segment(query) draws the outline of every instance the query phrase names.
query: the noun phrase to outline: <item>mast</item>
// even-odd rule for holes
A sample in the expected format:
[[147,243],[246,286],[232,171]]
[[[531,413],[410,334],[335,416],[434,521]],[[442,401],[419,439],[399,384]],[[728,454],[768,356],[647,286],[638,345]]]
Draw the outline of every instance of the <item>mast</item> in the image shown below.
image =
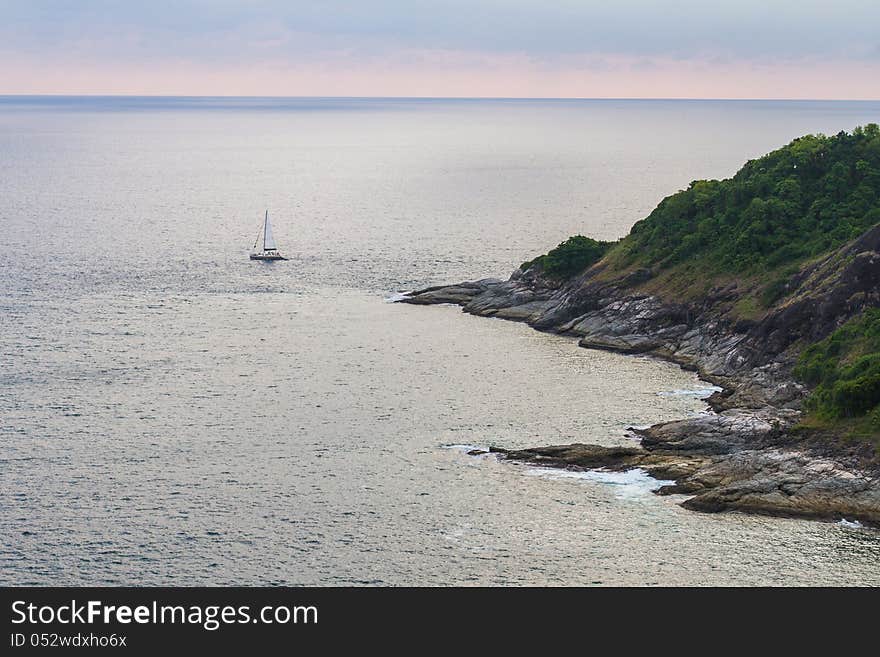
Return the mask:
[[265,214],[263,234],[263,251],[267,250],[266,249],[266,239],[268,223],[268,210],[266,210]]

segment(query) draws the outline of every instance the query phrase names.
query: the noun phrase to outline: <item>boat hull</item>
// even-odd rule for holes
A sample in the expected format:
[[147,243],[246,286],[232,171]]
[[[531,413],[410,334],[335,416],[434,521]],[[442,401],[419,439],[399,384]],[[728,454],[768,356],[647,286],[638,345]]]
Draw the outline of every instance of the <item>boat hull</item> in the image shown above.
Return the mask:
[[287,260],[287,258],[279,254],[252,254],[249,256],[251,260],[266,261],[272,261]]

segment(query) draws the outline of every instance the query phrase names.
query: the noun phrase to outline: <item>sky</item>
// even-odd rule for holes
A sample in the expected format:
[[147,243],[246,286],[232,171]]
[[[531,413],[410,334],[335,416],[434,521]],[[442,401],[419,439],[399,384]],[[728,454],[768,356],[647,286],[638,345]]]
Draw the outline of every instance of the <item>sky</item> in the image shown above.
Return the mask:
[[153,0],[146,2],[111,0],[0,0],[0,94],[67,94],[627,98],[753,98],[880,99],[880,0],[601,0],[323,0]]

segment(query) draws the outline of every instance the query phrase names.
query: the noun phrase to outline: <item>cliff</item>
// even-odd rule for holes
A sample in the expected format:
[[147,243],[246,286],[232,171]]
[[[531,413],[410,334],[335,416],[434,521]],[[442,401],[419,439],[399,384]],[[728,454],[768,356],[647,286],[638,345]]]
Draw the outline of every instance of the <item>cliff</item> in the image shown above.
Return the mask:
[[[682,505],[700,511],[740,510],[755,513],[833,519],[854,519],[880,526],[880,465],[873,440],[860,440],[851,436],[851,421],[810,410],[811,385],[794,375],[803,351],[862,316],[865,310],[880,306],[880,225],[875,221],[880,175],[872,179],[875,159],[880,163],[880,133],[875,126],[815,143],[826,143],[825,155],[835,152],[798,183],[801,190],[814,189],[812,198],[802,199],[812,209],[827,192],[829,171],[841,174],[841,161],[853,172],[853,195],[860,205],[837,187],[834,207],[851,218],[846,230],[869,223],[853,240],[819,223],[782,257],[763,248],[751,261],[730,245],[742,245],[733,230],[722,247],[712,242],[693,242],[690,255],[658,228],[671,223],[670,233],[684,222],[668,208],[644,221],[657,225],[635,230],[617,245],[589,246],[589,260],[571,276],[571,259],[552,258],[553,253],[523,264],[507,281],[490,279],[429,288],[408,294],[403,301],[415,304],[460,304],[466,313],[522,321],[540,330],[578,337],[581,347],[651,354],[699,371],[701,377],[724,388],[707,400],[716,413],[632,431],[642,440],[639,448],[611,449],[594,445],[553,446],[519,451],[495,449],[510,459],[536,461],[557,467],[626,469],[637,467],[677,483],[658,492],[691,495]],[[699,206],[699,183],[685,191],[701,211],[688,209],[690,201],[671,201],[699,233],[702,221],[717,222],[720,215],[733,227],[764,189],[780,190],[779,182],[765,182],[768,168],[750,163],[743,170],[764,181],[755,186],[753,177],[712,183],[713,194],[725,201]],[[797,139],[783,157],[777,151],[769,156],[787,181],[791,178],[787,157],[800,153]],[[860,384],[868,408],[880,401],[880,388]],[[746,211],[725,213],[735,198]],[[564,277],[548,265],[565,262]],[[779,228],[765,222],[764,230],[776,234]],[[812,415],[824,422],[806,422]]]

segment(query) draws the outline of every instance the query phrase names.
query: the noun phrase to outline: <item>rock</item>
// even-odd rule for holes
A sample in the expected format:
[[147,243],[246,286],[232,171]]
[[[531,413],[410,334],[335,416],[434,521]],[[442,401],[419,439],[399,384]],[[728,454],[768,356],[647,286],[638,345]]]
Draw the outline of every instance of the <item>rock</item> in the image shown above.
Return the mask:
[[[685,494],[694,496],[681,503],[685,508],[705,512],[738,511],[768,515],[834,520],[845,518],[880,527],[880,489],[875,478],[842,468],[832,460],[815,458],[795,450],[767,449],[747,449],[718,455],[715,441],[704,443],[710,452],[706,453],[692,443],[675,442],[666,444],[664,451],[653,451],[645,448],[613,447],[585,444],[560,445],[519,450],[491,449],[508,459],[537,465],[577,470],[601,469],[619,472],[641,467],[656,478],[674,479],[676,484],[660,487],[658,495]],[[744,445],[753,438],[754,427],[745,424],[734,425],[743,431],[737,442]]]
[[520,450],[507,450],[495,447],[493,451],[500,453],[512,460],[526,461],[543,465],[553,465],[559,467],[569,467],[583,469],[593,469],[606,467],[616,469],[636,467],[646,454],[645,450],[635,447],[631,448],[623,447],[608,447],[584,444],[567,445],[543,447]]
[[581,338],[579,345],[583,347],[590,348],[607,350],[633,354],[639,354],[654,351],[662,347],[663,343],[662,341],[641,335],[631,335],[619,336],[607,335],[601,336],[593,335],[593,336]]
[[502,281],[495,279],[485,279],[479,281],[462,283],[452,286],[436,286],[409,293],[402,298],[399,302],[415,304],[428,305],[451,303],[459,305],[463,305],[471,301],[475,297],[485,292],[496,285],[500,285]]
[[611,447],[587,444],[565,445],[533,448],[522,450],[506,450],[498,447],[493,450],[511,460],[528,462],[545,466],[579,470],[587,470],[602,469],[614,471],[622,471],[638,468],[644,469],[650,474],[659,478],[677,478],[690,476],[712,460],[708,458],[691,454],[671,453],[653,453],[639,447]]
[[640,268],[627,275],[623,280],[622,285],[628,287],[638,285],[646,282],[654,276],[653,271],[649,268]]
[[738,453],[735,457],[719,461],[700,474],[716,484],[683,503],[684,508],[713,512],[732,510],[770,515],[838,520],[842,518],[857,519],[866,524],[880,527],[880,492],[875,478],[844,469],[832,460],[818,459],[796,451],[771,449],[762,451],[749,451]]
[[809,440],[792,431],[809,390],[792,379],[791,370],[802,345],[822,338],[865,307],[880,305],[880,229],[879,225],[823,259],[800,270],[786,284],[786,297],[759,317],[744,320],[731,311],[743,294],[754,292],[735,283],[715,287],[698,300],[676,304],[646,291],[655,279],[655,272],[645,269],[614,276],[602,261],[570,281],[547,280],[534,268],[516,272],[506,281],[491,279],[429,288],[409,294],[402,302],[418,304],[455,303],[471,314],[526,322],[537,329],[573,335],[583,347],[656,355],[698,372],[702,378],[724,389],[706,399],[715,413],[659,424],[639,432],[641,447],[625,448],[579,444],[517,450],[489,449],[510,459],[566,468],[624,470],[639,466],[655,476],[675,480],[675,485],[662,487],[658,493],[694,495],[682,505],[700,511],[736,510],[754,513],[830,519],[842,517],[880,525],[880,466],[872,449],[848,446],[831,436],[815,435]]
[[778,428],[778,424],[772,423],[779,418],[766,419],[754,414],[734,410],[716,414],[710,414],[658,424],[643,430],[633,430],[642,437],[641,444],[646,450],[663,452],[668,451],[690,451],[706,455],[726,454],[746,448],[754,448],[767,441]]

